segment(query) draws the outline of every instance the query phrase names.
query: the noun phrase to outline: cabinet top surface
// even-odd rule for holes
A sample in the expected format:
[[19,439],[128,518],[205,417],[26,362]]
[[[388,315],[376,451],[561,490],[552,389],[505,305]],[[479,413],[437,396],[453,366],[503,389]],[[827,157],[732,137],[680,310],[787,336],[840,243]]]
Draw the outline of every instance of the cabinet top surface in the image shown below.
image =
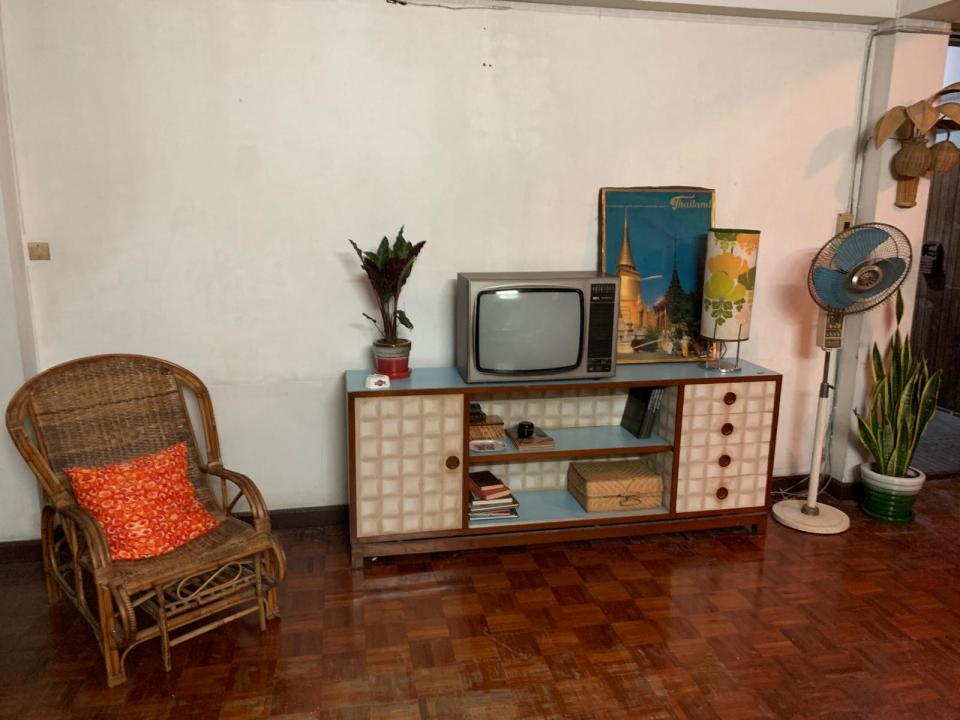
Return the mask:
[[617,365],[616,376],[604,378],[571,380],[465,383],[455,367],[414,368],[408,378],[392,381],[389,390],[368,390],[365,386],[365,378],[372,373],[372,369],[349,370],[345,372],[346,393],[351,394],[355,393],[374,394],[398,392],[461,391],[507,391],[534,388],[546,390],[572,386],[597,387],[626,386],[639,383],[734,382],[779,377],[779,373],[749,362],[741,361],[741,371],[733,373],[722,373],[702,368],[698,362],[678,362]]

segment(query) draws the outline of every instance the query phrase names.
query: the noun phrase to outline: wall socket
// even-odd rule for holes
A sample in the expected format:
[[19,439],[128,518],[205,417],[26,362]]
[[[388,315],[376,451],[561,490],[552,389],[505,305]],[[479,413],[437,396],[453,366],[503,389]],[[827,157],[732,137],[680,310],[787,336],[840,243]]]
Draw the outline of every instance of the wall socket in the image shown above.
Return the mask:
[[838,213],[836,223],[836,234],[843,232],[854,224],[854,217],[852,213]]
[[38,261],[48,261],[51,259],[49,243],[43,242],[27,242],[29,260]]

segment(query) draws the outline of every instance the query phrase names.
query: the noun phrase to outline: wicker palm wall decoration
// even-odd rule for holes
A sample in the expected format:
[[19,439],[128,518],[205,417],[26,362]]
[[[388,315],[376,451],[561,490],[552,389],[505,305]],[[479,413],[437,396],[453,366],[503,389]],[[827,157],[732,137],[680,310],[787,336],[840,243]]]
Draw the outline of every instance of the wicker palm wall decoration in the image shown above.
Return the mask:
[[[933,104],[945,95],[960,92],[960,83],[954,83],[942,89],[927,99],[919,101],[908,107],[898,105],[887,111],[876,125],[874,135],[875,146],[879,148],[885,141],[894,136],[900,141],[901,147],[893,157],[892,168],[898,182],[895,206],[907,208],[916,206],[916,196],[920,178],[928,172],[950,172],[960,161],[960,149],[949,139],[949,132],[960,126],[960,102],[942,102],[937,105]],[[949,131],[947,138],[930,146],[931,135],[937,128]]]

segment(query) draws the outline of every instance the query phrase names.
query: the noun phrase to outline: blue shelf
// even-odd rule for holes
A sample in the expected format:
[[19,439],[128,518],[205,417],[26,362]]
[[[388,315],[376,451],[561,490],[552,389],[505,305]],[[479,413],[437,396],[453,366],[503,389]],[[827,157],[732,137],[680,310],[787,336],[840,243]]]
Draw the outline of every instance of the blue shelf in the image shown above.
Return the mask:
[[668,509],[662,506],[650,509],[636,509],[613,512],[587,512],[566,489],[554,490],[540,490],[518,491],[513,494],[519,502],[519,517],[511,520],[477,521],[471,520],[469,525],[471,529],[489,528],[520,527],[524,525],[555,522],[586,521],[594,521],[607,518],[628,518],[664,515],[668,513]]
[[655,434],[647,438],[637,438],[620,426],[594,426],[587,427],[547,429],[544,431],[555,439],[556,447],[540,450],[517,450],[510,439],[505,437],[506,450],[491,453],[477,452],[470,452],[470,465],[530,460],[560,459],[566,456],[582,455],[585,450],[593,456],[642,454],[672,450],[672,443]]
[[[731,375],[723,375],[715,371],[704,369],[696,362],[673,362],[651,363],[617,366],[615,376],[595,379],[560,380],[533,380],[520,382],[474,383],[465,383],[455,367],[414,368],[409,378],[392,381],[390,389],[384,392],[409,392],[445,390],[456,391],[504,390],[509,392],[512,387],[518,386],[557,389],[566,386],[588,386],[593,383],[628,386],[639,383],[665,383],[719,381],[731,382],[759,377],[776,377],[778,373],[749,362],[741,360],[742,371]],[[345,374],[346,393],[375,393],[385,391],[367,390],[364,385],[365,377],[372,373],[372,369],[348,370]]]

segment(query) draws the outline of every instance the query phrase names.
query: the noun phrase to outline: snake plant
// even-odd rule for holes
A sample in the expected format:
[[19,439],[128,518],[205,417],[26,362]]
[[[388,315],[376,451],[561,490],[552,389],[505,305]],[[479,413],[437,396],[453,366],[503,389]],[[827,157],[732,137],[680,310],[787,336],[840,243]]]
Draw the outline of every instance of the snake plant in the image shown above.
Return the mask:
[[860,439],[874,459],[876,472],[893,477],[906,477],[919,440],[935,412],[941,381],[941,369],[931,374],[925,358],[913,356],[909,335],[902,339],[899,327],[903,312],[903,300],[898,290],[896,301],[897,328],[883,358],[876,343],[872,347],[871,362],[874,383],[866,416],[855,411]]

